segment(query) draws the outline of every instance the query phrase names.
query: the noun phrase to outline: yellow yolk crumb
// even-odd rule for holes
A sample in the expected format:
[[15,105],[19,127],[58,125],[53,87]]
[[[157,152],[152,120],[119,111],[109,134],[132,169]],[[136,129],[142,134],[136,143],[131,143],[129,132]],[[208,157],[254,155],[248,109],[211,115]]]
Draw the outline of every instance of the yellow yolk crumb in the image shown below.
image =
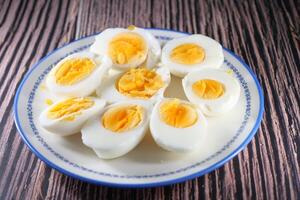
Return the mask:
[[132,31],[133,30],[137,27],[133,25],[129,25],[127,28],[127,29]]
[[53,103],[54,102],[50,99],[46,99],[45,102],[47,105],[52,105]]
[[81,114],[81,111],[85,110],[93,106],[94,105],[94,101],[92,99],[88,98],[71,98],[59,103],[49,110],[47,114],[48,118],[52,119],[56,119],[64,117],[63,120],[68,121],[72,121],[74,120],[76,116]]
[[96,66],[95,62],[89,58],[71,58],[62,63],[55,73],[55,75],[56,83],[62,85],[71,85],[80,81],[92,73]]
[[192,88],[193,92],[197,94],[200,97],[204,99],[214,99],[218,98],[224,94],[224,85],[218,81],[209,79],[202,79],[204,80],[195,81],[197,82],[193,83]]
[[147,50],[146,44],[143,38],[143,37],[136,33],[130,32],[126,32],[128,33],[121,33],[114,37],[110,43],[109,44],[108,52],[114,64],[128,64],[135,60],[138,60],[146,56]]
[[226,73],[230,75],[233,75],[233,70],[229,69],[225,71],[227,72]]
[[170,56],[171,60],[177,63],[182,64],[190,65],[197,64],[203,62],[203,61],[205,57],[205,51],[201,46],[194,44],[190,43],[186,43],[178,46],[171,51],[171,55]]
[[97,92],[95,90],[94,92],[89,95],[89,96],[96,97],[97,97]]
[[188,104],[182,103],[177,99],[173,99],[175,100],[170,100],[163,103],[162,104],[159,111],[161,119],[167,124],[174,127],[179,128],[185,128],[191,126],[197,122],[198,116],[196,111],[195,108]]
[[40,89],[42,90],[40,91],[44,91],[47,90],[47,86],[46,88],[45,84],[41,84]]
[[137,68],[135,69],[131,69],[121,76],[116,83],[116,87],[119,92],[127,96],[141,98],[147,99],[153,96],[159,89],[163,87],[164,84],[162,79],[160,75],[155,72],[154,70],[150,70],[146,68]]
[[102,123],[104,127],[105,128],[111,131],[116,132],[121,132],[128,131],[134,128],[141,122],[143,117],[144,111],[142,107],[137,105],[133,105],[135,106],[123,106],[111,108],[105,112],[102,118]]

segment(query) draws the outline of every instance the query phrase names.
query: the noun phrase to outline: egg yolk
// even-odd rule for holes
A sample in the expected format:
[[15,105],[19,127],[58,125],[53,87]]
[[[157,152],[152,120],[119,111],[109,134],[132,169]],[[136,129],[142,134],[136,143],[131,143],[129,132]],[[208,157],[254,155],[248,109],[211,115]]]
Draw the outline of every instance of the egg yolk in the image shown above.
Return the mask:
[[108,49],[109,55],[112,60],[114,64],[130,64],[131,62],[145,58],[147,51],[146,43],[142,36],[136,33],[131,32],[127,32],[125,33],[121,33],[117,35],[110,41]]
[[63,120],[68,121],[72,121],[74,120],[76,116],[81,114],[81,111],[85,110],[93,106],[94,105],[94,101],[92,99],[88,98],[70,98],[72,99],[68,99],[59,103],[49,110],[47,114],[48,118],[53,119],[63,118]]
[[60,66],[55,73],[55,75],[56,83],[62,85],[71,85],[76,83],[82,80],[92,73],[96,66],[95,62],[89,58],[72,58],[63,62]]
[[202,62],[204,62],[203,61],[205,57],[205,51],[201,46],[194,44],[190,43],[186,43],[178,46],[172,50],[170,56],[171,60],[175,62],[176,63],[188,65],[198,64]]
[[190,105],[183,103],[182,103],[177,99],[173,99],[175,100],[170,100],[163,103],[160,107],[159,111],[161,120],[165,122],[167,124],[174,127],[179,128],[185,128],[191,126],[197,122],[198,116],[196,111],[195,108]]
[[104,114],[102,118],[102,123],[104,127],[105,128],[111,131],[116,132],[123,132],[128,131],[134,128],[141,122],[143,115],[144,111],[142,107],[137,105],[133,105],[135,106],[121,106],[108,109]]
[[116,83],[116,87],[119,92],[127,96],[141,98],[147,99],[153,96],[159,89],[163,87],[164,84],[162,79],[160,75],[155,72],[154,70],[150,70],[146,68],[138,68],[134,69],[131,69],[125,73],[120,77]]
[[204,99],[215,99],[221,97],[224,93],[225,88],[223,84],[220,82],[215,80],[207,79],[202,79],[204,80],[199,80],[194,83],[193,82],[192,88],[193,92],[197,94],[200,97]]

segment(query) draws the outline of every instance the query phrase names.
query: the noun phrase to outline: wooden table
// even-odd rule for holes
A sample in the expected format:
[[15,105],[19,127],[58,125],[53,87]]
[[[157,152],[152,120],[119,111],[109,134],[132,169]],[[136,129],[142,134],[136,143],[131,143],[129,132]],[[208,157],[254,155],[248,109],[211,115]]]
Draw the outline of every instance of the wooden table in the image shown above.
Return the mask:
[[[158,0],[152,1],[79,1],[33,1],[4,0],[0,2],[0,99],[0,199],[159,199],[163,198],[202,199],[206,198],[219,199],[251,198],[264,199],[300,199],[300,171],[299,166],[300,154],[299,150],[300,116],[299,106],[300,80],[299,70],[300,64],[300,4],[298,0],[274,1],[187,1],[183,0],[171,1]],[[16,89],[31,66],[51,51],[75,39],[101,31],[109,27],[125,27],[131,24],[143,27],[165,28],[194,33],[202,33],[214,38],[243,58],[251,67],[256,74],[263,88],[265,97],[265,114],[260,128],[251,143],[237,156],[221,168],[199,178],[170,186],[146,189],[117,189],[89,184],[66,176],[48,167],[36,157],[22,141],[14,124],[12,107]]]

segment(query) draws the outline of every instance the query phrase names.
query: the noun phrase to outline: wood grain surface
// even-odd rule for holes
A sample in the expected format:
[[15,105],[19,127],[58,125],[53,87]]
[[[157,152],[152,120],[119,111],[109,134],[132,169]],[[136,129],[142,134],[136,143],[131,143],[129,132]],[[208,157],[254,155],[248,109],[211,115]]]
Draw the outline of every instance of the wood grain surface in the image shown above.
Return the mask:
[[[172,0],[136,1],[107,0],[99,1],[72,0],[58,1],[34,0],[30,1],[0,0],[0,148],[0,199],[164,199],[293,199],[300,199],[300,171],[299,167],[300,149],[300,112],[299,108],[300,78],[299,70],[300,66],[300,2],[296,0],[268,1],[221,1]],[[36,157],[23,142],[14,124],[12,107],[16,89],[31,66],[54,49],[75,39],[101,31],[109,27],[125,27],[131,24],[143,27],[165,28],[194,33],[202,33],[214,38],[243,58],[251,67],[256,74],[263,88],[265,97],[265,114],[258,132],[246,148],[233,159],[222,167],[204,176],[178,184],[163,187],[139,189],[119,189],[89,184],[64,175],[52,169]]]

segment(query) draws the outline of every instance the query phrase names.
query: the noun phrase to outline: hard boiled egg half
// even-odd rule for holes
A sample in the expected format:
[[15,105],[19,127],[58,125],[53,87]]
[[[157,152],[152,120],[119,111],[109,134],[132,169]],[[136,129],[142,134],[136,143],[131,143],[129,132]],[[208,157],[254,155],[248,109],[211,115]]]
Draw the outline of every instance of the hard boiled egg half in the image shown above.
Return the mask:
[[193,35],[187,36],[174,39],[166,43],[162,50],[162,54],[161,61],[163,65],[169,68],[171,73],[176,76],[182,77],[186,75],[187,73],[196,71],[203,68],[218,68],[223,64],[224,58],[222,47],[218,42],[206,36],[199,34],[195,34]]
[[113,66],[119,69],[124,69],[133,68],[142,65],[146,66],[150,68],[156,65],[160,57],[161,53],[161,49],[160,45],[158,41],[151,33],[144,29],[138,28],[134,26],[129,26],[128,29],[120,28],[109,28],[97,35],[95,41],[89,50],[92,52],[99,55],[104,55],[108,56],[112,60]]
[[100,57],[92,53],[88,52],[80,52],[68,56],[55,65],[47,77],[46,81],[46,85],[49,90],[53,93],[59,96],[72,97],[82,97],[87,96],[94,92],[101,83],[102,79],[107,73],[112,64],[110,59],[106,57]]
[[168,69],[163,67],[150,69],[146,68],[136,68],[128,69],[127,71],[115,74],[104,81],[102,85],[97,89],[97,95],[111,103],[116,102],[127,100],[137,100],[147,102],[153,102],[162,97],[164,92],[166,88],[170,82],[170,73]]
[[147,131],[148,127],[150,112],[152,106],[150,104],[133,101],[124,102],[113,104],[105,108],[97,117],[93,118],[87,122],[81,130],[83,143],[94,150],[98,157],[105,159],[110,159],[118,157],[123,155],[127,153],[133,149],[142,139]]
[[207,123],[205,118],[201,112],[196,106],[189,102],[178,99],[166,98],[157,102],[152,112],[150,123],[150,127],[151,133],[153,137],[157,144],[168,151],[183,152],[191,151],[197,148],[201,143],[206,132]]
[[89,118],[99,113],[103,109],[105,105],[105,101],[100,99],[89,97],[81,97],[79,98],[69,98],[55,103],[42,112],[39,118],[40,123],[42,127],[49,131],[62,136],[66,136],[80,132],[83,125]]
[[203,113],[209,116],[214,116],[222,114],[227,112],[233,108],[236,104],[239,98],[240,94],[240,86],[238,82],[234,76],[224,70],[220,69],[203,69],[197,72],[189,73],[182,81],[184,91],[188,99],[195,104],[199,106]]

